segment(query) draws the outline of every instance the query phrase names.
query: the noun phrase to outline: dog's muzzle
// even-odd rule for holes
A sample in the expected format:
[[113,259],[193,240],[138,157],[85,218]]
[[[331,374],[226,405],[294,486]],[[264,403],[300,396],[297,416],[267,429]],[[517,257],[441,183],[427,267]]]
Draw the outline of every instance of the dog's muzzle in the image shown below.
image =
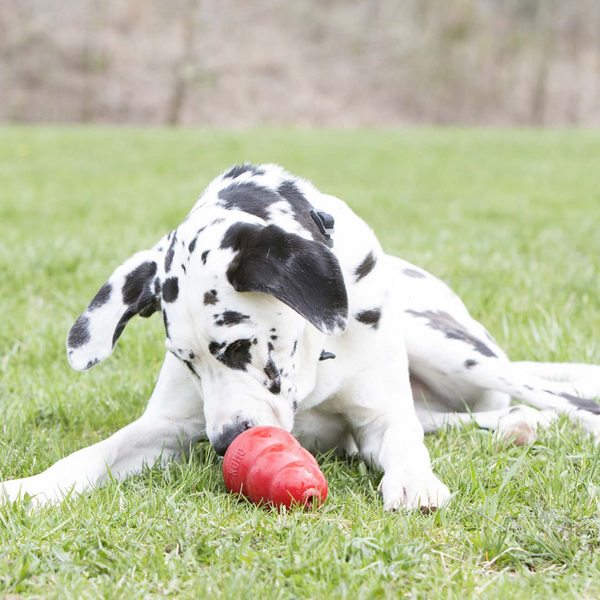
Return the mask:
[[228,448],[235,438],[246,430],[255,426],[256,424],[249,420],[245,420],[238,422],[224,425],[222,431],[215,440],[211,442],[216,453],[220,456],[224,456]]

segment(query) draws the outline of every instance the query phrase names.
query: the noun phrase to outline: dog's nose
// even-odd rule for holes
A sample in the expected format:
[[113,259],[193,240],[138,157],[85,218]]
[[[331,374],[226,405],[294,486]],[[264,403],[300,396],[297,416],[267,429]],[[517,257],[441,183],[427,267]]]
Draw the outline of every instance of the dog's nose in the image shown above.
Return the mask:
[[215,452],[220,456],[224,456],[229,446],[238,435],[254,426],[253,422],[246,420],[240,422],[224,425],[222,431],[212,443]]

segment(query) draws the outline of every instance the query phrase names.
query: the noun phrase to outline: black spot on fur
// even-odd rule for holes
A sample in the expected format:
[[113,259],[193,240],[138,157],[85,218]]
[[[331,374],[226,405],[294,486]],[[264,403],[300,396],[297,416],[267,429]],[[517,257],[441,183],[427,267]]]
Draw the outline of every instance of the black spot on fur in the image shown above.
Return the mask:
[[181,265],[181,267],[185,275],[187,272],[185,265],[182,262]]
[[249,163],[245,163],[241,165],[235,165],[228,171],[224,174],[223,178],[235,178],[244,173],[249,172],[256,176],[264,174],[264,170],[260,169],[254,165]]
[[162,287],[162,294],[163,300],[167,303],[171,303],[177,301],[179,293],[178,277],[168,277],[165,281]]
[[279,380],[271,382],[268,386],[268,388],[271,393],[276,395],[280,394],[281,390],[281,384],[280,380]]
[[555,396],[561,397],[567,400],[571,404],[575,406],[579,410],[585,410],[594,414],[600,414],[600,405],[591,399],[583,398],[567,393],[558,393],[548,390],[544,390],[545,392]]
[[223,237],[220,244],[220,249],[232,249],[236,251],[241,249],[241,244],[243,236],[247,233],[250,233],[256,226],[245,223],[235,223],[228,228]]
[[116,343],[120,337],[126,326],[129,321],[136,314],[132,309],[128,309],[122,316],[118,322],[113,333],[112,346],[114,347]]
[[221,248],[231,248],[237,252],[227,271],[227,278],[236,291],[265,293],[271,295],[285,303],[322,331],[326,333],[345,328],[348,311],[347,293],[340,266],[334,254],[323,244],[307,240],[297,235],[288,233],[275,225],[263,226],[244,223],[237,223],[229,227],[221,243]]
[[231,326],[239,324],[250,319],[250,316],[240,313],[236,311],[226,310],[221,314],[219,319],[214,323],[218,326]]
[[252,182],[245,182],[241,183],[233,183],[219,192],[219,205],[229,210],[239,210],[253,215],[266,221],[270,220],[268,209],[271,204],[280,201],[280,197],[276,192],[260,186]]
[[291,354],[292,358],[296,352],[297,348],[298,340],[295,340],[293,346]]
[[157,297],[161,295],[161,283],[160,278],[157,277],[154,281],[154,292]]
[[414,269],[408,268],[407,268],[403,270],[403,273],[408,276],[414,278],[426,278],[426,275],[421,272]]
[[470,369],[474,367],[479,364],[478,361],[471,359],[469,359],[464,362],[464,365],[466,369]]
[[465,326],[461,324],[449,314],[443,311],[428,311],[420,312],[412,310],[407,310],[406,312],[420,318],[424,318],[428,320],[427,325],[432,329],[443,332],[447,339],[456,339],[472,346],[475,351],[487,357],[497,357],[497,355],[485,344],[468,330]]
[[112,291],[112,285],[107,281],[100,289],[96,294],[88,306],[88,310],[91,311],[98,309],[109,301]]
[[271,334],[270,339],[274,341],[278,339],[278,336],[274,335],[272,335]]
[[357,282],[369,274],[375,267],[377,261],[372,251],[368,253],[368,254],[358,267],[356,268],[355,273],[356,278],[355,281]]
[[271,333],[275,333],[276,332],[276,328],[271,328]]
[[281,391],[281,383],[280,374],[278,369],[273,360],[270,358],[265,367],[264,371],[267,376],[269,380],[268,388],[271,393],[275,394],[279,394]]
[[131,305],[138,303],[146,290],[149,292],[149,284],[151,279],[155,276],[157,269],[157,264],[153,261],[147,261],[139,265],[131,272],[126,276],[122,291],[122,297],[124,304]]
[[95,359],[88,361],[87,366],[86,364],[85,370],[88,370],[98,364],[99,364],[100,360],[97,358],[96,357]]
[[217,356],[221,350],[226,346],[225,342],[221,343],[215,342],[217,341],[211,341],[209,344],[209,351],[213,356]]
[[90,341],[89,323],[89,319],[87,316],[81,315],[70,329],[68,336],[68,346],[71,348],[78,348],[86,344]]
[[172,235],[171,242],[169,248],[166,253],[165,258],[164,269],[165,267],[165,272],[169,272],[171,268],[175,250],[175,246],[177,239],[177,230],[173,230]]
[[375,309],[361,311],[354,316],[360,322],[366,325],[370,326],[374,329],[378,329],[381,316],[381,311],[380,307]]
[[530,391],[533,391],[534,389],[534,388],[528,385],[524,385],[524,388]]
[[274,347],[272,343],[270,342],[268,342],[268,351],[271,352],[274,350]]
[[[142,300],[147,303],[142,306],[138,305],[139,309],[137,313],[140,317],[147,318],[149,317],[159,310],[160,310],[160,301],[158,297],[153,294],[149,295]],[[136,314],[135,312],[132,314]]]
[[186,360],[184,359],[183,361],[186,366],[191,373],[199,379],[200,379],[200,377],[196,371],[194,366],[191,362],[190,360]]
[[210,251],[211,250],[205,250],[201,255],[201,259],[204,265],[205,265],[207,261],[207,257]]
[[122,301],[129,306],[119,320],[113,333],[112,343],[114,347],[128,322],[136,315],[146,318],[150,316],[160,309],[160,303],[158,298],[155,294],[156,284],[152,286],[157,269],[157,264],[152,261],[147,261],[139,265],[126,276],[122,290]]
[[198,235],[196,235],[192,240],[189,245],[188,249],[190,254],[192,254],[194,251],[196,246]]
[[266,365],[264,369],[264,371],[268,378],[272,380],[278,377],[279,376],[279,372],[274,362],[270,357],[269,360]]
[[277,190],[278,194],[288,202],[292,210],[293,215],[295,219],[303,228],[309,232],[315,241],[325,242],[325,236],[320,232],[319,228],[311,216],[311,211],[315,209],[306,199],[304,195],[298,188],[294,181],[288,180],[282,183]]
[[209,291],[204,294],[204,305],[216,305],[218,301],[218,297],[217,292],[215,289]]

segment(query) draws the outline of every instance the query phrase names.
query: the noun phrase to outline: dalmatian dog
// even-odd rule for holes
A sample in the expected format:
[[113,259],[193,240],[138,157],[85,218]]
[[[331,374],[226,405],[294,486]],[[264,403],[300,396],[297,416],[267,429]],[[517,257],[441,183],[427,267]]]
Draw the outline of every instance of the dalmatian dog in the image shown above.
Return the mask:
[[[385,509],[436,509],[449,498],[449,490],[433,473],[423,433],[469,421],[525,443],[534,440],[536,430],[563,412],[600,438],[600,406],[592,399],[600,395],[600,367],[590,365],[511,362],[486,329],[472,318],[457,294],[431,274],[401,259],[385,254],[372,230],[344,203],[274,165],[242,165],[229,169],[210,184],[181,225],[148,250],[138,252],[115,270],[73,325],[67,339],[67,358],[75,370],[88,370],[110,356],[131,317],[160,314],[164,322],[167,352],[155,389],[142,416],[107,439],[68,456],[36,476],[3,482],[4,497],[11,500],[28,495],[34,503],[55,502],[112,478],[122,479],[149,466],[179,457],[205,436],[220,456],[242,431],[258,425],[278,426],[292,432],[310,451],[358,452],[367,463],[383,472],[381,487]],[[525,404],[511,407],[511,397]]]

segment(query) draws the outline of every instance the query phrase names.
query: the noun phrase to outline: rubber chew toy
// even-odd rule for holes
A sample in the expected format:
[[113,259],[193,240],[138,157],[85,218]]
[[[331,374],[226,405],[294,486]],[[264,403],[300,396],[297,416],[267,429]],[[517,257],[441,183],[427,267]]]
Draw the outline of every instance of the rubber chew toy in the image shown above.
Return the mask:
[[283,429],[272,427],[256,427],[247,430],[234,439],[226,452],[223,463],[223,473],[226,486],[230,492],[242,494],[257,504],[269,503],[275,506],[289,506],[294,505],[313,506],[324,502],[328,492],[327,482],[314,457],[302,447],[294,437]]

